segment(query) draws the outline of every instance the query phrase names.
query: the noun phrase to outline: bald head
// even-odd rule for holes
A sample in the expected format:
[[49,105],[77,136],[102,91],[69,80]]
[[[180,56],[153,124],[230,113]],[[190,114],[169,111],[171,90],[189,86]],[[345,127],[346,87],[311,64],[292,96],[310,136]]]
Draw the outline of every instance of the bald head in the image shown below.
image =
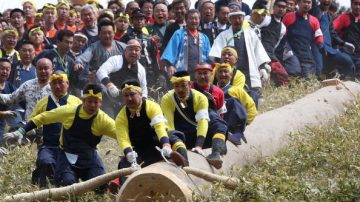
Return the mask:
[[53,70],[52,62],[48,59],[46,58],[42,58],[38,60],[36,64],[36,72],[38,80],[39,83],[42,84],[48,83],[50,79],[50,75],[52,74]]

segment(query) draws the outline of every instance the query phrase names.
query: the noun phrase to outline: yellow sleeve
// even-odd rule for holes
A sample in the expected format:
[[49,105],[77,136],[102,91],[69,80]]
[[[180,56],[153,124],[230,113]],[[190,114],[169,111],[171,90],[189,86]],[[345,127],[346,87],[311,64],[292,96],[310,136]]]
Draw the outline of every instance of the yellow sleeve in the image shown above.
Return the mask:
[[128,122],[126,114],[126,110],[125,107],[123,107],[117,116],[115,121],[116,131],[116,135],[118,143],[121,149],[124,150],[132,147],[129,135]]
[[234,76],[234,78],[232,84],[234,86],[241,87],[239,88],[244,88],[246,82],[246,78],[244,74],[241,71],[237,70]]
[[[206,137],[207,132],[208,128],[209,115],[208,114],[208,99],[201,93],[193,89],[192,88],[193,98],[194,110],[196,114],[197,128],[197,136],[201,136]],[[207,113],[207,117],[206,114],[203,113]]]
[[[159,141],[164,137],[168,137],[166,130],[167,126],[166,125],[166,120],[160,107],[158,104],[152,101],[148,100],[146,100],[146,109],[147,115],[151,121],[150,124],[155,130],[156,133]],[[168,143],[168,141],[165,142]]]
[[115,121],[105,113],[103,111],[99,110],[98,114],[95,119],[92,125],[91,129],[93,134],[97,136],[105,135],[114,139],[117,139],[116,136]]
[[48,102],[48,98],[50,97],[46,96],[44,97],[36,103],[36,104],[32,113],[30,114],[29,119],[30,119],[43,112],[46,111],[47,106]]
[[172,98],[174,91],[172,90],[170,91],[162,97],[161,102],[161,108],[164,114],[164,115],[168,122],[168,126],[169,130],[175,130],[174,119],[175,104],[173,102]]
[[67,100],[67,104],[76,105],[82,104],[82,100],[75,96],[71,95],[70,94]]
[[58,122],[63,123],[63,127],[67,129],[70,128],[73,122],[76,110],[77,105],[64,105],[50,111],[45,111],[39,114],[32,118],[31,119],[37,127],[44,125]]
[[243,88],[235,87],[231,87],[228,92],[231,96],[236,98],[240,100],[241,104],[245,107],[247,114],[247,124],[250,124],[254,119],[257,113],[257,111],[255,103],[253,100]]
[[[30,119],[43,112],[46,111],[47,106],[49,97],[47,96],[37,102],[34,109],[29,118],[31,118]],[[82,102],[78,97],[71,95],[70,94],[67,100],[67,104],[78,105],[82,103]]]

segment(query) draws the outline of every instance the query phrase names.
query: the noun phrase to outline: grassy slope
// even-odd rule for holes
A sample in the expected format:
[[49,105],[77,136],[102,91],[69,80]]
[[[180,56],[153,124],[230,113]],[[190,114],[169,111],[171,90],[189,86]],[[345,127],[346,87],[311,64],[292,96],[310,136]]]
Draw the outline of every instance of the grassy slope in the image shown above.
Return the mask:
[[[300,200],[359,199],[359,177],[360,167],[359,163],[360,151],[356,151],[359,137],[355,137],[359,134],[360,112],[360,102],[353,102],[349,107],[347,113],[339,118],[336,123],[320,128],[312,128],[301,134],[295,134],[293,144],[281,151],[272,158],[266,159],[255,165],[244,168],[234,173],[240,177],[244,182],[234,193],[223,189],[221,185],[214,187],[214,195],[208,198],[194,198],[200,201],[209,201],[218,200],[222,201],[256,200]],[[38,188],[30,185],[31,173],[35,163],[36,149],[32,147],[17,148],[5,158],[0,159],[0,199],[6,195],[37,190]],[[260,112],[264,112],[292,102],[315,90],[319,89],[320,85],[315,81],[307,82],[292,82],[292,88],[265,88],[263,93],[266,101],[260,108]],[[116,168],[120,153],[115,141],[107,139],[100,144],[99,151],[109,172]],[[82,199],[94,199],[95,195],[89,194]]]
[[[263,159],[254,165],[246,166],[233,174],[237,176],[242,180],[242,184],[234,191],[225,190],[220,184],[213,187],[213,195],[207,198],[194,197],[196,201],[360,201],[360,147],[358,146],[360,141],[360,99],[347,105],[346,113],[338,117],[332,122],[317,128],[308,128],[303,132],[291,135],[291,144],[281,150],[275,155],[269,158]],[[281,96],[275,99],[279,100],[273,103],[274,99],[260,110],[265,111],[277,107],[282,103],[286,103],[289,99],[282,89],[267,89],[267,97],[275,93]],[[298,92],[306,91],[310,88],[303,86],[297,89],[293,93],[299,96]]]

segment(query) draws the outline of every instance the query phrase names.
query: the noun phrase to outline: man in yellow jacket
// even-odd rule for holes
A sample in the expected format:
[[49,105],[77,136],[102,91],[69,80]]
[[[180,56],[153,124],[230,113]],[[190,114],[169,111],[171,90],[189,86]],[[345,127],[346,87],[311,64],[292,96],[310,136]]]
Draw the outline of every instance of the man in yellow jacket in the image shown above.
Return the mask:
[[[56,162],[57,157],[59,150],[59,141],[62,125],[61,123],[53,123],[49,124],[43,125],[42,135],[43,139],[43,143],[39,148],[38,155],[36,163],[36,168],[32,174],[32,184],[39,184],[40,187],[46,187],[48,181],[53,181]],[[50,76],[50,80],[51,94],[41,99],[35,106],[34,110],[30,116],[32,118],[41,113],[47,111],[58,108],[58,107],[69,104],[74,105],[78,105],[82,103],[80,99],[68,93],[69,81],[66,73],[61,71],[57,71]]]
[[58,186],[65,186],[73,184],[81,180],[85,181],[101,175],[105,173],[104,167],[102,161],[97,152],[96,148],[100,141],[103,135],[116,139],[115,122],[106,114],[100,109],[102,102],[101,86],[96,84],[89,84],[84,88],[83,104],[77,105],[65,105],[52,110],[43,112],[30,119],[24,127],[14,132],[5,134],[4,136],[5,140],[13,139],[18,140],[22,138],[25,133],[37,127],[44,125],[55,123],[63,123],[60,139],[60,150],[57,158],[54,176],[55,182]]
[[[117,140],[120,146],[123,150],[125,157],[119,162],[119,168],[131,167],[131,163],[137,162],[138,163],[144,162],[143,167],[162,160],[160,153],[167,157],[172,157],[175,162],[183,166],[188,164],[187,161],[187,153],[185,145],[178,137],[167,133],[167,122],[159,105],[153,101],[142,97],[142,90],[138,81],[130,80],[123,83],[121,87],[121,91],[125,106],[120,111],[115,120]],[[163,148],[159,153],[155,147]],[[178,152],[182,155],[180,158]]]
[[192,148],[192,151],[196,152],[204,156],[202,149],[212,147],[212,153],[206,157],[208,162],[216,168],[218,169],[222,167],[222,161],[219,155],[226,153],[225,134],[216,132],[218,129],[218,124],[213,124],[209,128],[209,120],[210,122],[208,107],[208,101],[205,95],[191,88],[189,72],[184,71],[178,71],[180,72],[175,72],[171,79],[174,90],[169,91],[168,93],[164,95],[161,101],[161,107],[168,122],[170,130],[179,130],[185,134],[185,139],[184,141],[187,148]]
[[254,101],[242,87],[237,86],[233,86],[231,80],[233,77],[233,68],[230,64],[226,63],[219,64],[215,64],[214,72],[217,80],[217,85],[223,90],[225,97],[227,111],[224,115],[224,119],[227,123],[229,127],[229,131],[233,134],[229,136],[228,140],[232,142],[237,145],[241,144],[241,139],[246,143],[245,137],[243,133],[245,129],[246,125],[250,124],[254,119],[257,113],[256,105]]

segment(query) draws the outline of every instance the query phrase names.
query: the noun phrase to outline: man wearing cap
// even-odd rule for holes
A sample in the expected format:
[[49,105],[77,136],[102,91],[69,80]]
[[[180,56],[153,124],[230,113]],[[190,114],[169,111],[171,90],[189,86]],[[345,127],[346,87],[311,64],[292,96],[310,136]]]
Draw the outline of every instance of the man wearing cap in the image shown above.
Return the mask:
[[26,28],[29,29],[35,25],[35,21],[36,9],[37,11],[35,3],[33,0],[27,0],[22,3],[23,8],[24,13],[25,11],[26,24]]
[[213,69],[210,64],[206,63],[201,63],[195,67],[195,82],[192,83],[192,88],[202,93],[208,98],[209,104],[209,109],[214,111],[218,113],[220,115],[226,112],[226,107],[224,101],[224,94],[220,88],[212,84],[211,83],[211,77]]
[[225,142],[227,127],[223,128],[224,125],[217,124],[219,120],[209,124],[210,119],[209,114],[209,105],[206,96],[194,89],[191,89],[190,75],[185,71],[180,71],[175,73],[170,79],[174,89],[170,91],[162,97],[161,103],[161,107],[165,117],[168,120],[169,130],[178,130],[184,133],[184,142],[187,148],[204,156],[202,149],[212,147],[212,153],[206,157],[207,161],[217,169],[222,168],[222,162],[220,155],[226,154],[226,146]]
[[217,0],[215,3],[215,7],[216,11],[218,11],[222,5],[228,6],[229,7],[233,5],[238,4],[235,6],[239,7],[239,10],[244,12],[246,16],[251,14],[251,10],[248,4],[247,4],[243,2],[242,1],[242,0],[233,1],[227,0]]
[[124,51],[126,45],[124,43],[114,40],[114,23],[110,21],[106,20],[101,20],[97,26],[100,40],[97,41],[89,45],[86,49],[81,55],[76,58],[74,69],[77,70],[87,68],[86,70],[92,72],[96,73],[100,66],[105,62],[112,56],[118,55],[122,55]]
[[51,90],[49,85],[50,75],[52,74],[53,70],[52,62],[48,58],[43,58],[36,62],[36,74],[37,78],[29,80],[22,84],[17,90],[10,94],[0,94],[0,103],[5,104],[20,103],[18,102],[25,101],[26,104],[25,119],[26,121],[32,112],[34,108],[36,103],[42,98],[50,94]]
[[210,56],[216,59],[221,58],[221,52],[224,47],[229,46],[234,47],[237,52],[239,60],[237,61],[236,68],[242,72],[246,77],[246,83],[249,88],[260,94],[259,90],[262,86],[261,79],[266,80],[269,78],[269,72],[271,71],[271,67],[267,64],[270,60],[258,36],[250,29],[243,26],[244,12],[240,11],[235,11],[229,13],[229,19],[232,26],[227,30],[221,32],[215,40],[210,52]]
[[18,51],[15,50],[16,45],[18,41],[19,36],[17,30],[14,28],[6,28],[0,33],[2,34],[1,41],[2,46],[0,49],[0,58],[5,58],[9,59],[11,63],[15,62],[20,60],[20,57]]
[[58,123],[62,123],[62,131],[60,137],[60,149],[57,157],[54,175],[55,183],[59,186],[65,186],[73,184],[77,182],[81,179],[85,181],[105,173],[104,167],[100,157],[95,149],[100,142],[103,135],[116,139],[115,122],[100,109],[102,102],[101,86],[94,84],[89,84],[84,89],[83,104],[77,105],[64,105],[50,111],[45,111],[31,118],[23,128],[23,132],[12,133],[7,136],[8,140],[16,140],[21,138],[27,132],[43,125]]
[[[142,97],[148,97],[147,82],[147,77],[145,69],[141,64],[139,60],[141,53],[142,48],[139,42],[135,39],[131,39],[126,46],[125,51],[123,55],[118,55],[110,57],[106,62],[102,64],[96,74],[97,77],[100,82],[107,87],[107,90],[110,97],[115,98],[117,103],[119,103],[119,97],[121,84],[127,80],[138,80],[142,89]],[[104,109],[109,115],[115,117],[117,113],[120,109],[118,105],[114,106],[113,105],[108,108]]]
[[[353,62],[351,58],[347,53],[352,54],[355,50],[355,46],[351,43],[345,41],[340,38],[336,32],[333,27],[332,19],[329,13],[329,8],[333,0],[320,0],[320,4],[319,6],[315,0],[313,0],[313,4],[310,13],[314,16],[319,20],[321,29],[323,34],[325,48],[327,53],[324,58],[318,50],[318,49],[313,47],[312,50],[315,57],[317,74],[318,75],[323,72],[330,72],[333,68],[338,69],[341,75],[341,79],[347,79],[354,78],[355,67]],[[338,49],[332,48],[337,45],[342,47],[345,52],[343,52]]]
[[[38,155],[36,163],[36,168],[32,174],[32,183],[37,184],[41,187],[47,187],[48,181],[52,182],[54,178],[54,174],[56,159],[58,154],[59,148],[59,139],[62,125],[61,123],[45,124],[42,131],[43,141],[39,148]],[[69,83],[67,76],[64,72],[58,71],[50,76],[50,80],[51,94],[41,99],[35,106],[34,110],[30,116],[30,119],[41,113],[45,111],[49,111],[56,108],[64,105],[69,104],[77,105],[82,103],[81,100],[74,96],[68,94],[67,89],[68,91]],[[6,137],[10,136],[14,136],[25,135],[25,129],[22,127],[16,131],[5,135]]]
[[246,140],[244,134],[245,127],[252,122],[255,117],[257,113],[256,106],[253,100],[243,88],[236,86],[231,85],[231,80],[233,71],[231,66],[227,63],[216,63],[214,70],[215,76],[217,80],[217,84],[223,91],[225,95],[225,99],[227,111],[224,115],[224,119],[228,125],[230,134],[228,140],[237,145],[241,144],[242,139],[246,144]]
[[153,40],[151,36],[142,32],[145,27],[145,23],[146,17],[144,13],[143,13],[141,9],[135,9],[132,13],[131,18],[132,28],[129,28],[127,33],[128,37],[123,37],[121,41],[127,43],[129,39],[138,39],[142,47],[141,54],[139,61],[146,70],[147,80],[148,86],[153,88],[162,87],[162,90],[166,91],[167,87],[166,81],[164,75],[164,71],[160,69],[158,61],[158,48],[157,43]]
[[57,5],[56,3],[57,19],[55,23],[55,27],[59,30],[62,30],[67,29],[67,19],[69,18],[70,10],[70,4],[67,2],[63,1],[59,1]]
[[356,71],[356,76],[360,75],[360,39],[360,4],[360,0],[351,0],[351,13],[344,13],[337,17],[333,22],[334,28],[340,35],[344,41],[348,44],[353,44],[355,48],[352,54],[350,50],[349,53],[355,65]]
[[47,38],[48,42],[47,41],[48,45],[50,45],[55,44],[57,32],[58,31],[55,26],[55,23],[57,19],[57,14],[55,5],[47,3],[43,6],[42,13],[43,13],[42,17],[44,20],[44,25],[45,37]]
[[283,18],[283,22],[287,29],[287,35],[286,33],[287,40],[294,54],[300,60],[301,73],[304,78],[308,78],[311,74],[315,74],[316,64],[311,50],[311,46],[314,42],[324,56],[326,52],[324,45],[324,41],[323,36],[318,19],[313,16],[309,14],[309,12],[312,6],[312,0],[300,0],[298,3],[299,7],[299,11],[286,14]]
[[171,38],[160,59],[166,63],[168,76],[171,77],[175,72],[180,71],[188,71],[193,78],[194,74],[194,69],[196,65],[202,62],[211,62],[209,58],[209,53],[211,46],[208,37],[204,34],[198,31],[198,28],[200,24],[200,11],[192,9],[186,13],[185,17],[187,26],[186,29],[181,29],[177,30]]
[[[124,82],[121,86],[121,93],[125,105],[118,114],[115,121],[117,139],[121,149],[123,150],[125,157],[120,160],[118,167],[119,169],[129,167],[134,163],[143,164],[144,167],[159,161],[163,160],[161,153],[166,157],[173,159],[176,164],[183,166],[188,166],[187,151],[184,143],[177,136],[167,133],[167,122],[160,107],[156,102],[143,98],[142,94],[142,90],[138,82],[134,80]],[[157,146],[161,149],[160,153],[155,147]]]
[[75,62],[75,67],[76,65],[76,58],[82,54],[83,53],[83,49],[87,43],[88,39],[87,38],[82,32],[79,31],[74,33],[74,38],[73,45],[70,50],[70,54]]

